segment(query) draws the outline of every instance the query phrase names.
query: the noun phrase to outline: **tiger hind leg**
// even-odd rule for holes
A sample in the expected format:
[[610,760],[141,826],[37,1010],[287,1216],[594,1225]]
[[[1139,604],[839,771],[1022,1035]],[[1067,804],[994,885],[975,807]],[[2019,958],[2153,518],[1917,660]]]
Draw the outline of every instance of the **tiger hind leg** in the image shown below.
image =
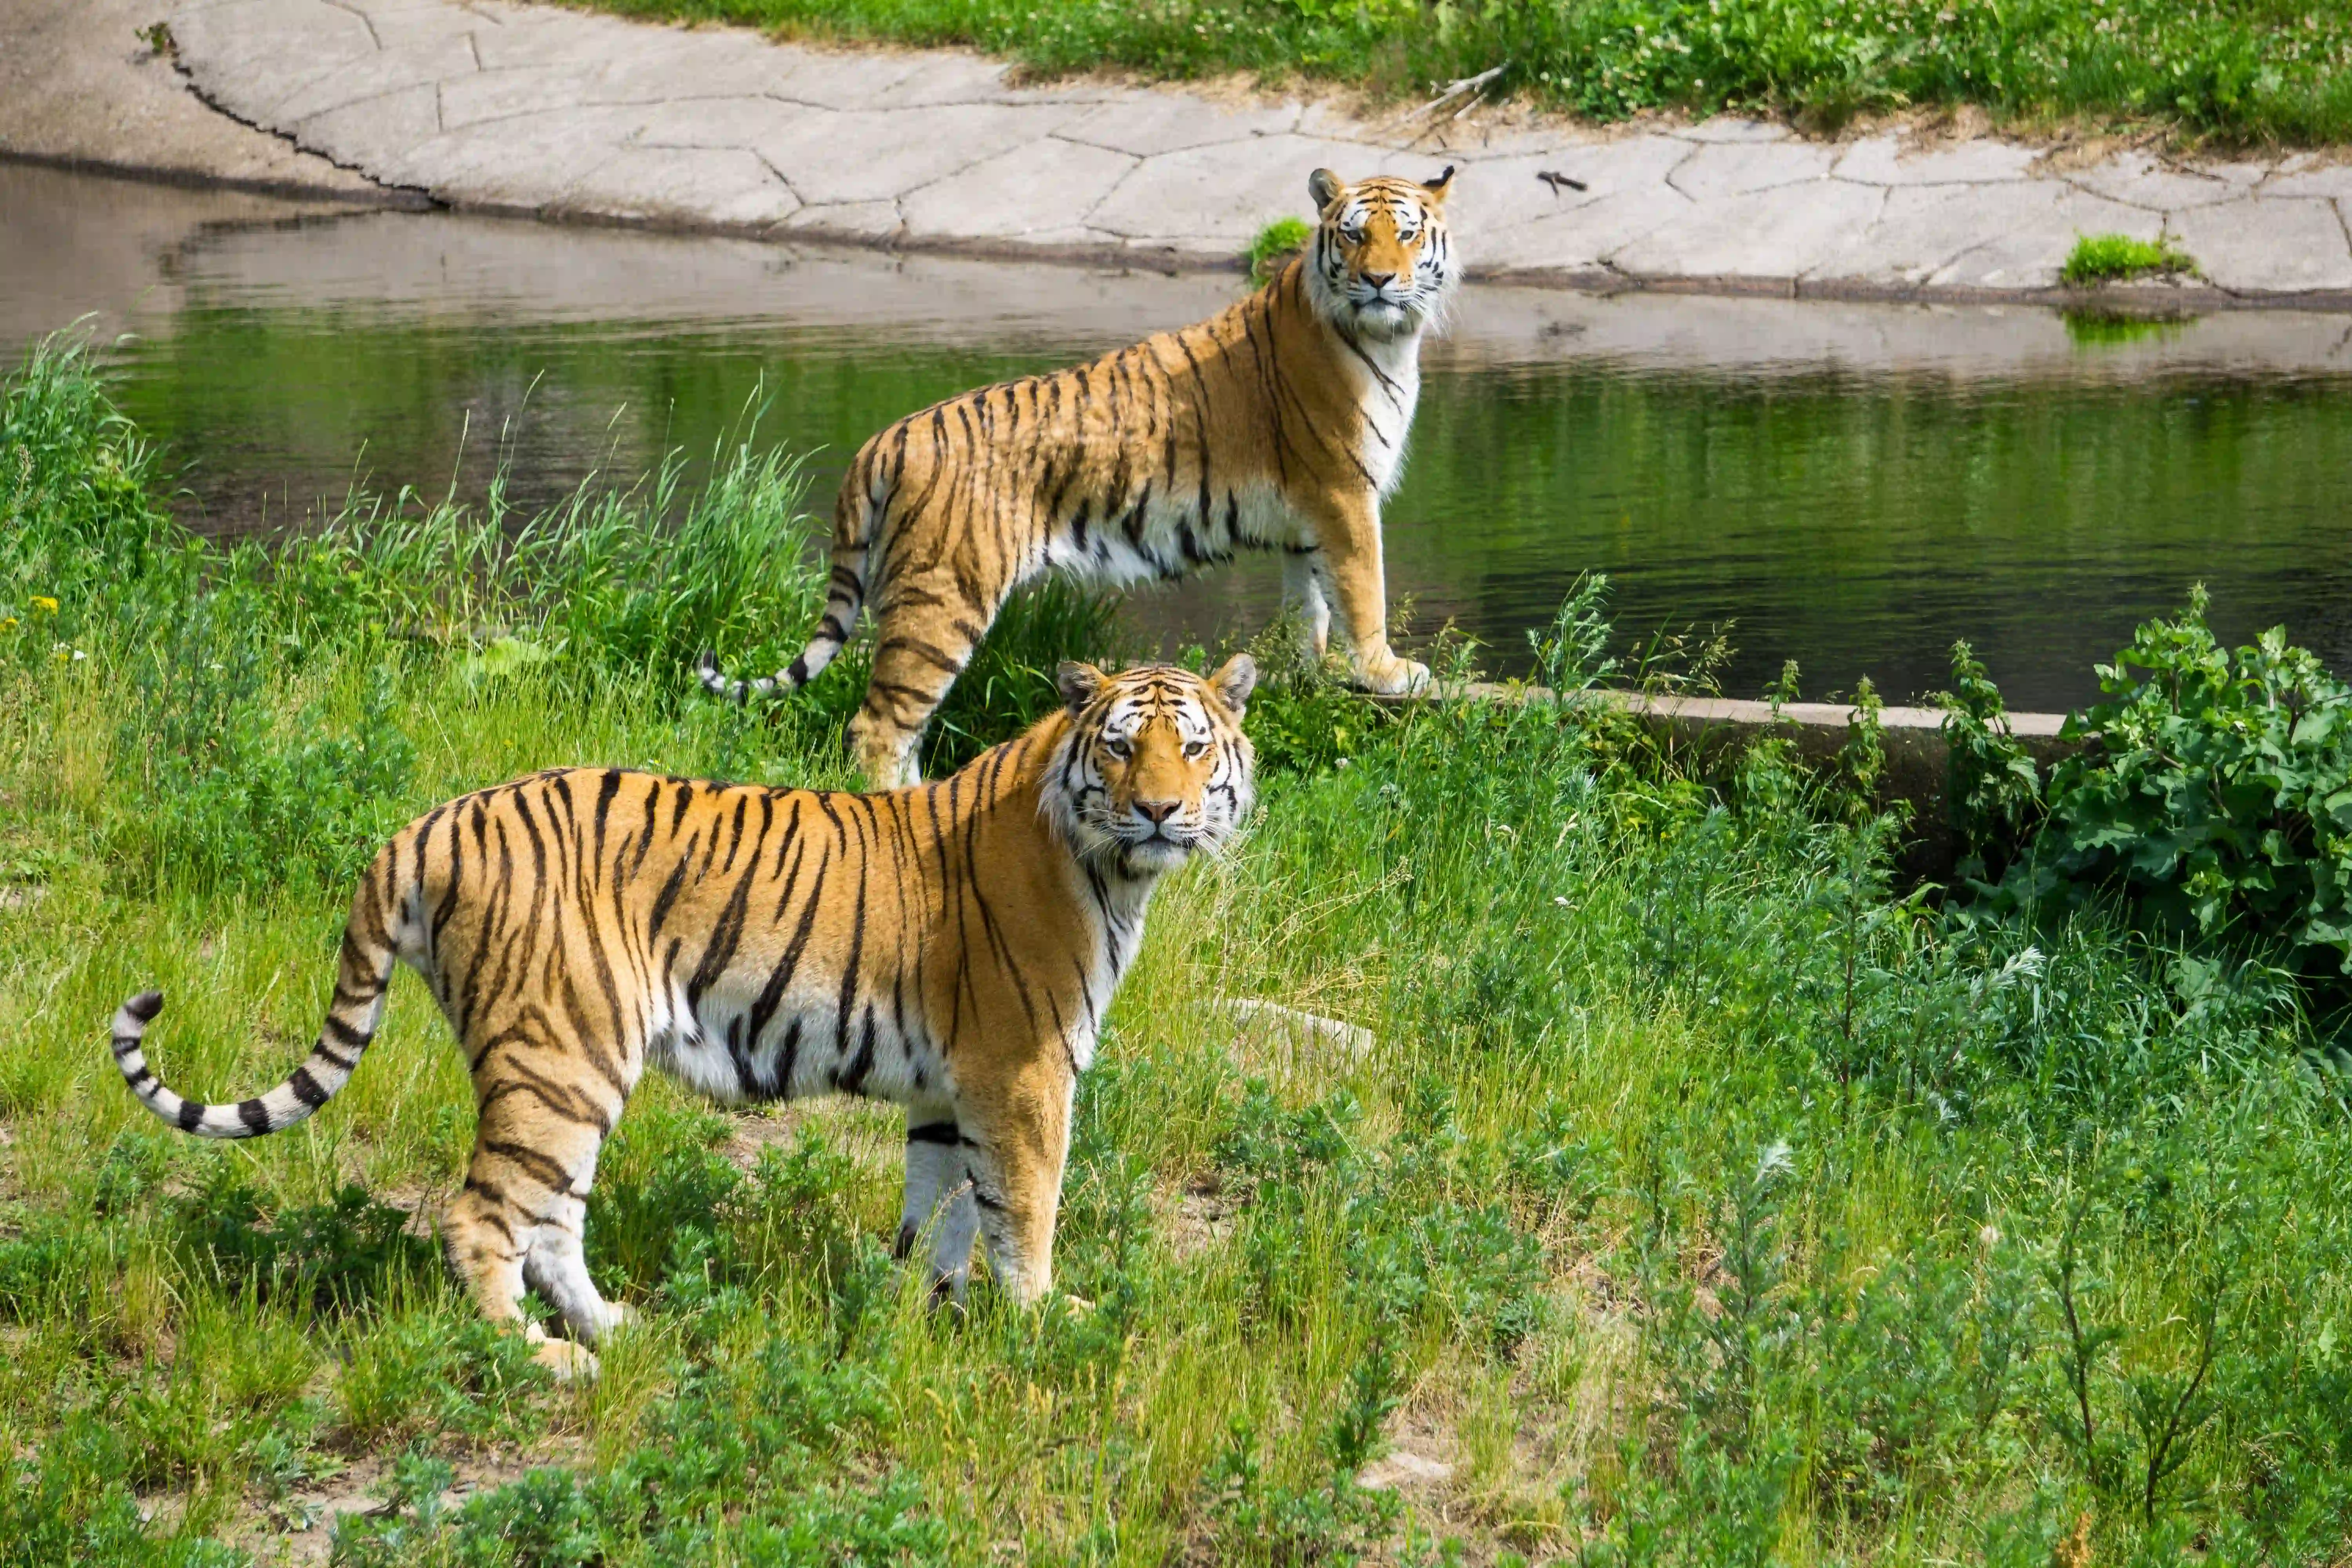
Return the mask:
[[850,726],[851,742],[869,787],[878,789],[905,787],[920,782],[919,748],[924,729],[971,658],[978,639],[973,621],[945,616],[919,627],[902,605],[880,610],[874,664],[865,700]]
[[452,1267],[468,1287],[480,1311],[495,1324],[521,1327],[536,1347],[535,1357],[560,1377],[593,1377],[598,1363],[584,1343],[549,1340],[537,1324],[524,1322],[520,1303],[526,1284],[550,1300],[579,1340],[593,1342],[625,1321],[625,1313],[604,1301],[586,1271],[581,1241],[585,1205],[603,1137],[599,1126],[556,1116],[543,1104],[531,1100],[532,1116],[518,1109],[524,1097],[491,1100],[482,1110],[466,1184],[444,1218],[445,1242]]

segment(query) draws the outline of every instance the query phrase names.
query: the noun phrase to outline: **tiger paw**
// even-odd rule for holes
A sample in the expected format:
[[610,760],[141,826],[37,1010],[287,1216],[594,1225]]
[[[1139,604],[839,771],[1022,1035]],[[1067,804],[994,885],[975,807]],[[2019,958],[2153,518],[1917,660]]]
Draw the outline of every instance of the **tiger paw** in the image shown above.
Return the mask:
[[567,1340],[549,1339],[536,1346],[532,1358],[549,1372],[557,1383],[590,1383],[596,1379],[599,1370],[598,1357],[583,1345]]
[[1432,673],[1426,665],[1391,656],[1381,663],[1364,662],[1357,670],[1357,684],[1363,689],[1373,694],[1392,696],[1419,694],[1427,691],[1433,684]]

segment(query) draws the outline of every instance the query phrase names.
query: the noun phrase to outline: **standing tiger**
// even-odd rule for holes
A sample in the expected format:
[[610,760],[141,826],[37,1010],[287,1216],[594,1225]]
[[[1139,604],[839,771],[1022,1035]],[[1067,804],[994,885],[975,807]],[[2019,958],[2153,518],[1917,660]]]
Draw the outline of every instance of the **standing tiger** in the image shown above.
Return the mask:
[[[1230,840],[1253,802],[1253,752],[1240,727],[1255,667],[1239,655],[1209,678],[1152,666],[1111,675],[1075,663],[1059,671],[1065,706],[943,782],[882,795],[730,786],[616,770],[554,770],[455,800],[420,817],[381,850],[353,899],[330,1011],[310,1056],[277,1089],[237,1104],[204,1105],[164,1088],[144,1058],[142,1035],[163,1004],[152,990],[127,1001],[113,1020],[113,1053],[133,1093],[161,1118],[199,1136],[243,1139],[302,1121],[347,1083],[377,1029],[395,960],[425,977],[466,1052],[479,1113],[469,1173],[443,1222],[449,1261],[490,1320],[513,1323],[527,1283],[591,1343],[623,1320],[583,1266],[583,1221],[600,1150],[647,1063],[721,1101],[762,1101],[839,1091],[903,1103],[908,1142],[900,1258],[928,1234],[934,1289],[961,1293],[977,1229],[1002,1288],[1023,1305],[1045,1295],[1076,1074],[1087,1067],[1160,876]],[[562,1373],[593,1372],[593,1354],[528,1325],[541,1359]]]
[[1370,690],[1395,694],[1426,686],[1429,670],[1389,647],[1380,506],[1400,479],[1418,393],[1418,346],[1447,299],[1454,273],[1443,210],[1453,168],[1431,182],[1381,176],[1350,186],[1321,168],[1307,182],[1320,220],[1311,246],[1263,289],[1206,322],[1155,336],[1086,365],[970,392],[898,421],[861,447],[837,493],[827,605],[810,643],[784,671],[752,681],[730,680],[706,654],[699,672],[711,692],[740,700],[749,689],[795,689],[820,673],[846,643],[869,599],[878,625],[872,675],[850,736],[869,784],[914,783],[920,734],[1010,593],[1050,569],[1108,584],[1177,575],[1249,546],[1286,551],[1285,597],[1302,605],[1318,658],[1326,650],[1330,598],[1337,597],[1356,680]]

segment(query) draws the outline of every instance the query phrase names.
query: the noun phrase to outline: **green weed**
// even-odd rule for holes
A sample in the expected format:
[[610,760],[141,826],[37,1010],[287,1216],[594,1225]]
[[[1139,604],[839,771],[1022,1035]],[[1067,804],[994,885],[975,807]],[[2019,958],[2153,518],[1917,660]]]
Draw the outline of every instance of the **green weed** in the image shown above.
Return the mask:
[[2141,277],[2179,273],[2195,274],[2195,261],[2168,240],[2147,241],[2118,234],[2079,237],[2060,269],[2061,281],[2074,287],[2131,280]]
[[1307,221],[1294,216],[1273,220],[1259,229],[1244,253],[1251,283],[1261,286],[1270,280],[1290,258],[1305,247],[1315,232]]

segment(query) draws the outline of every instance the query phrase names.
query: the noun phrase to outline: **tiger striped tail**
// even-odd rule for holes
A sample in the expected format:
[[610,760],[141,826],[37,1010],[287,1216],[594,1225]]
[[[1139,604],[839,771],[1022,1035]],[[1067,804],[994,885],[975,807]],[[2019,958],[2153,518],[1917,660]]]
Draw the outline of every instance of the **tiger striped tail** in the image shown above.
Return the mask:
[[337,986],[320,1035],[309,1058],[279,1084],[261,1096],[233,1103],[208,1104],[186,1099],[163,1083],[147,1063],[142,1046],[144,1031],[163,1008],[163,994],[152,989],[130,998],[118,1011],[112,1024],[112,1052],[124,1079],[137,1098],[161,1119],[201,1138],[240,1139],[280,1131],[307,1119],[348,1083],[381,1020],[395,955],[388,938],[372,943],[361,936],[357,911],[345,933]]
[[769,677],[731,679],[718,666],[715,651],[703,652],[697,668],[705,689],[723,700],[741,703],[751,693],[793,692],[822,673],[849,640],[866,600],[868,553],[895,484],[870,445],[838,500],[826,607],[810,641],[788,667]]

